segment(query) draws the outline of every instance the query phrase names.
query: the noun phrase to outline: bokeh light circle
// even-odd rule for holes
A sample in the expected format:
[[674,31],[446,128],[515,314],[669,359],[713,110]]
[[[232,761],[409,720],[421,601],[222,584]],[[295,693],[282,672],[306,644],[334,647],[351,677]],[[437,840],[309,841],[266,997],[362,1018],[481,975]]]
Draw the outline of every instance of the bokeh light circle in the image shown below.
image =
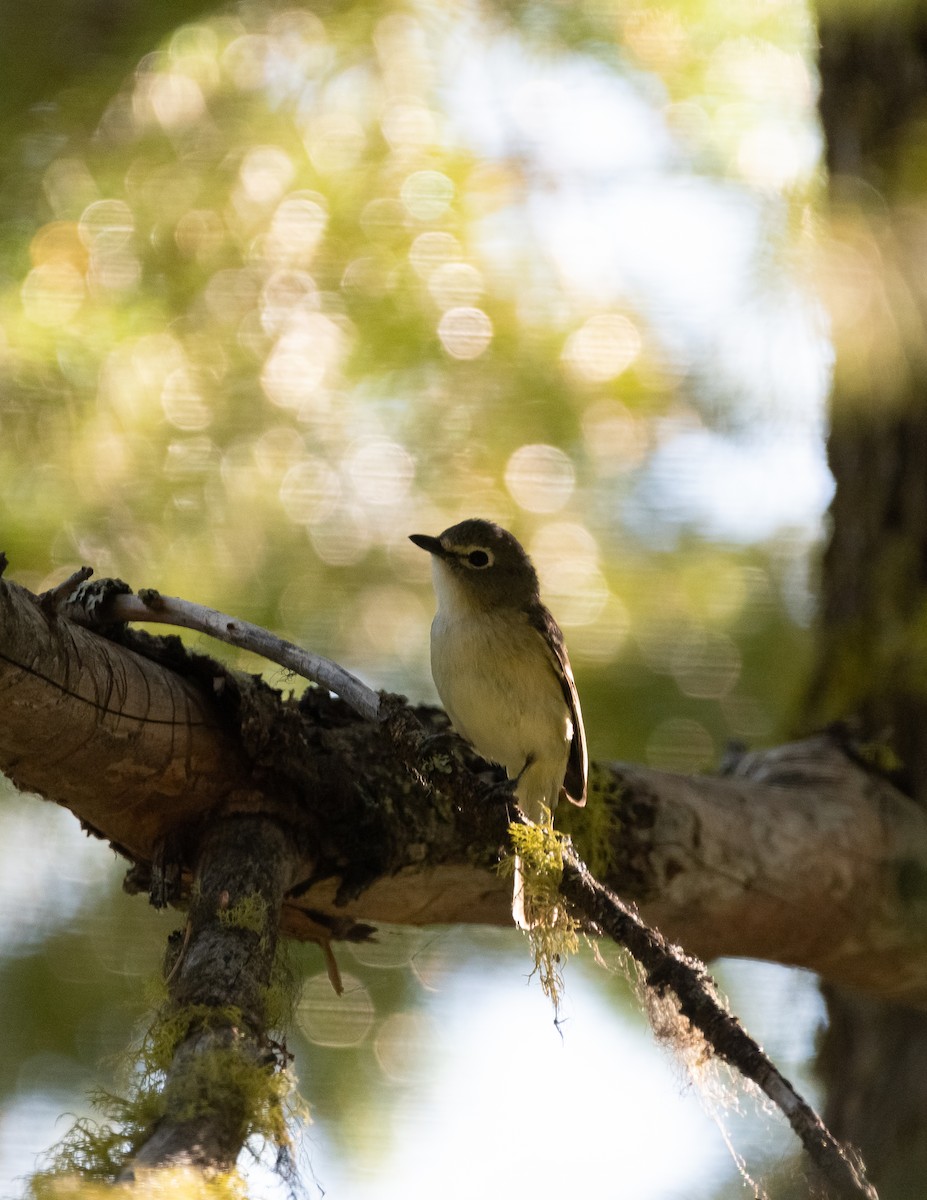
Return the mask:
[[438,334],[444,349],[454,358],[464,360],[472,360],[483,354],[492,340],[493,330],[491,321],[487,314],[478,308],[467,306],[449,308],[443,315],[438,326]]
[[522,446],[511,455],[506,466],[504,476],[507,489],[518,505],[527,511],[539,513],[550,513],[559,511],[565,506],[573,492],[575,484],[575,473],[572,462],[564,452],[556,447],[544,444],[528,444]]
[[347,973],[342,975],[343,995],[336,994],[326,973],[320,973],[305,980],[296,1009],[297,1023],[309,1041],[317,1045],[336,1047],[358,1046],[368,1035],[374,1023],[375,1013],[373,1001],[367,988],[359,978]]
[[590,318],[568,338],[564,352],[564,361],[574,374],[589,382],[602,383],[615,378],[625,371],[637,357],[641,348],[641,340],[639,332],[629,319],[619,314],[600,314]]
[[454,199],[455,188],[453,183],[447,175],[435,170],[421,170],[413,173],[406,178],[401,189],[401,197],[403,204],[410,215],[420,221],[433,221],[443,216]]

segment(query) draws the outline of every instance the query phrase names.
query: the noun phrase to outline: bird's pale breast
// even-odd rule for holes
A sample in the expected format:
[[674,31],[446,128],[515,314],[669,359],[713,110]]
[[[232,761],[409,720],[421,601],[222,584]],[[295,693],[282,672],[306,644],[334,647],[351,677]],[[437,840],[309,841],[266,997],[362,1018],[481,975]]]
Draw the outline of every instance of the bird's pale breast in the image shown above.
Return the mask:
[[[552,778],[558,774],[557,792],[563,779],[573,729],[561,686],[540,636],[519,613],[481,613],[449,620],[440,608],[432,627],[432,669],[438,692],[455,728],[485,758],[503,766],[510,777],[518,776],[528,760],[545,760]],[[546,800],[551,808],[556,802],[556,794]]]

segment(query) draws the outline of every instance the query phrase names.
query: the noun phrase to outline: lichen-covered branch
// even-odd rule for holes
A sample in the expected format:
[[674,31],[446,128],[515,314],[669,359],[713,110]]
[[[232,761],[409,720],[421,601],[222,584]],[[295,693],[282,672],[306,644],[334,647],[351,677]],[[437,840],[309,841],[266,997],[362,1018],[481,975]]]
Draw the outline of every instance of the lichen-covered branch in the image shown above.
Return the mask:
[[[299,701],[184,650],[179,641],[120,631],[121,645],[44,612],[31,594],[0,578],[0,766],[22,787],[60,802],[134,860],[133,887],[144,888],[166,860],[189,869],[196,831],[205,814],[263,813],[288,823],[299,859],[299,883],[283,904],[282,925],[289,937],[362,937],[377,923],[510,923],[509,885],[496,871],[514,801],[498,774],[466,755],[462,767],[449,745],[423,740],[424,733],[447,727],[442,714],[380,697],[380,721],[365,721],[322,688],[309,688]],[[927,813],[825,736],[743,756],[725,776],[684,777],[629,764],[595,764],[587,808],[557,814],[599,880],[639,907],[645,918],[699,956],[742,955],[799,965],[898,1002],[927,1007]]]
[[824,1124],[722,1003],[703,965],[666,940],[614,894],[593,878],[574,853],[566,852],[560,893],[602,933],[626,949],[642,968],[646,987],[660,998],[670,997],[687,1023],[701,1034],[709,1051],[723,1058],[746,1078],[755,1083],[785,1115],[821,1175],[829,1196],[836,1200],[877,1200],[877,1193],[867,1180],[864,1168],[847,1149],[838,1144]]
[[202,841],[189,915],[189,935],[177,950],[178,958],[170,969],[169,1000],[158,1021],[162,1029],[174,1030],[163,1090],[163,1114],[121,1174],[122,1181],[132,1180],[140,1171],[175,1166],[224,1171],[232,1170],[244,1143],[253,1133],[284,1138],[285,1120],[279,1109],[280,1092],[275,1080],[276,1058],[267,1038],[271,979],[283,896],[294,881],[296,858],[288,832],[272,820],[250,816],[225,819],[207,828]]
[[[196,864],[189,939],[171,970],[172,1009],[195,1016],[173,1048],[164,1091],[165,1113],[126,1171],[178,1163],[228,1168],[249,1133],[250,1089],[239,1087],[242,1099],[221,1099],[230,1079],[269,1072],[261,988],[267,987],[275,931],[300,934],[300,919],[335,936],[356,936],[362,920],[404,920],[418,924],[444,919],[509,921],[509,888],[494,873],[514,812],[511,791],[496,773],[481,777],[456,755],[433,751],[422,722],[400,697],[379,696],[376,722],[362,719],[322,689],[312,689],[298,703],[183,650],[174,641],[129,639],[129,644],[110,647],[114,662],[126,677],[145,651],[216,696],[208,723],[239,748],[233,786],[224,786],[222,764],[213,760],[215,798],[211,823],[181,821],[179,833],[165,826],[146,852],[136,852],[135,882],[173,855],[182,866]],[[702,907],[718,892],[713,855],[725,862],[731,806],[778,806],[780,825],[789,825],[790,790],[808,786],[845,785],[841,772],[868,775],[824,746],[797,772],[795,752],[780,758],[771,778],[764,759],[741,762],[738,779],[694,782],[633,768],[599,767],[593,780],[590,825],[575,824],[576,843],[599,858],[605,878],[657,892],[661,866],[667,893],[681,875],[702,876]],[[593,926],[617,938],[641,962],[655,991],[672,990],[684,1014],[715,1050],[762,1085],[781,1106],[836,1185],[836,1196],[872,1196],[813,1113],[717,1003],[703,970],[668,950],[661,936],[635,917],[571,858],[564,879],[564,894]],[[44,673],[6,653],[8,678],[21,674],[72,700],[91,693],[105,739],[119,723],[124,697],[87,688],[55,659],[67,653],[71,624],[34,606],[44,624],[44,651],[58,669]],[[652,840],[658,820],[631,822],[635,813],[659,812],[665,800],[676,826],[662,848]],[[23,729],[13,769],[22,781],[34,769]],[[69,760],[60,761],[56,793],[79,813],[69,793]],[[687,841],[681,826],[688,786],[701,798],[687,810],[697,835]],[[712,804],[721,812],[718,851],[709,844]],[[259,920],[242,920],[244,901],[260,902]],[[721,872],[721,893],[730,904],[731,871]],[[96,830],[110,833],[98,804]],[[746,859],[761,862],[764,849],[758,844]],[[14,602],[31,614],[29,597],[17,596]],[[740,890],[750,893],[750,878],[739,880]],[[197,771],[186,755],[183,769]],[[667,870],[670,847],[676,866]]]
[[857,759],[855,750],[829,733],[741,756],[720,776],[680,776],[627,764],[604,764],[595,769],[589,817],[605,841],[588,836],[583,816],[558,811],[558,825],[572,831],[579,850],[602,882],[637,905],[648,920],[699,957],[746,956],[806,967],[832,980],[899,1003],[927,1007],[927,811]]

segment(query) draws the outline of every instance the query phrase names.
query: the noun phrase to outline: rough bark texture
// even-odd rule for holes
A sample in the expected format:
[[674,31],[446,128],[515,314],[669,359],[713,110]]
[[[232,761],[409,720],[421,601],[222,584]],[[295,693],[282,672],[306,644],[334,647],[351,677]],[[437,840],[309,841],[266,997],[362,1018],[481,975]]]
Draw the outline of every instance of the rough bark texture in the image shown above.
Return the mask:
[[[480,778],[441,751],[421,750],[421,722],[401,701],[382,701],[391,715],[383,725],[364,720],[319,689],[310,689],[298,704],[253,679],[230,674],[210,659],[186,655],[174,640],[136,639],[137,646],[166,660],[163,664],[42,613],[30,595],[0,580],[0,763],[22,787],[40,787],[132,857],[131,888],[171,899],[171,884],[187,894],[203,830],[222,816],[260,814],[285,828],[295,884],[282,909],[282,931],[294,937],[366,937],[376,924],[510,923],[510,884],[496,869],[507,835],[511,796],[490,771]],[[739,758],[726,777],[685,777],[625,764],[596,764],[587,809],[560,811],[559,822],[608,888],[638,904],[645,917],[695,954],[762,957],[815,969],[827,979],[914,1005],[927,1006],[927,911],[918,889],[927,875],[927,811],[857,763],[828,736]],[[171,721],[147,719],[140,702],[168,696]],[[68,722],[81,719],[80,743],[70,743]],[[126,726],[134,732],[128,743],[113,734]],[[87,787],[88,755],[93,759],[93,788]],[[153,803],[143,807],[144,787],[152,786]],[[437,711],[424,708],[417,717],[432,722]],[[112,682],[145,679],[142,689]]]
[[[923,631],[927,599],[927,362],[924,347],[924,285],[923,123],[927,97],[927,14],[921,4],[880,6],[828,5],[821,23],[821,106],[830,163],[834,239],[832,293],[837,362],[828,456],[838,486],[832,510],[833,534],[823,563],[820,656],[809,708],[809,721],[856,715],[871,736],[890,738],[898,759],[897,778],[921,806],[927,804],[927,649]],[[838,1135],[859,1145],[884,1200],[922,1200],[927,1172],[927,1021],[923,1014],[889,1006],[844,989],[826,987],[830,1020],[818,1061],[829,1097],[825,1115]],[[899,896],[913,923],[924,921],[925,880],[899,876]]]
[[195,821],[227,797],[248,790],[247,761],[200,685],[41,609],[29,592],[4,580],[0,582],[0,690],[4,772],[21,788],[60,801],[62,776],[67,775],[71,807],[84,823],[133,857],[151,857],[151,848]]
[[724,778],[674,776],[618,764],[608,767],[611,782],[622,785],[622,797],[609,830],[614,842],[602,880],[624,897],[636,900],[648,920],[692,952],[708,960],[725,955],[752,957],[807,967],[829,979],[918,1005],[927,1005],[927,908],[918,894],[927,857],[927,815],[916,803],[855,763],[826,735],[742,757]]

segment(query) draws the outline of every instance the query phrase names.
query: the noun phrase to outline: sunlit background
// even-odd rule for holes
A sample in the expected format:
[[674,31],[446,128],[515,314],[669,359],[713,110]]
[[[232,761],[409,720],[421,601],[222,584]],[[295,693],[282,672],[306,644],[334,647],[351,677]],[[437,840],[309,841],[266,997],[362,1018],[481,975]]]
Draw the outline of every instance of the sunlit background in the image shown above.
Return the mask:
[[[426,653],[433,604],[426,557],[406,540],[475,514],[502,521],[529,547],[572,654],[593,753],[687,771],[712,767],[731,738],[759,744],[787,733],[807,651],[815,553],[831,488],[821,443],[831,351],[811,277],[820,176],[812,18],[800,0],[666,0],[656,3],[329,4],[312,11],[254,1],[180,28],[146,55],[114,95],[105,75],[35,109],[7,152],[0,215],[0,511],[11,577],[39,591],[82,565],[235,613],[335,658],[376,685],[434,701]],[[314,1119],[300,1154],[310,1196],[600,1196],[603,1174],[634,1200],[685,1200],[743,1194],[723,1128],[754,1176],[782,1168],[795,1146],[772,1118],[710,1079],[698,1090],[653,1040],[623,975],[584,958],[568,967],[565,1026],[556,1030],[516,932],[385,931],[379,944],[340,951],[349,992],[336,1001],[310,948],[293,951],[305,988],[291,1042]],[[174,920],[120,894],[121,864],[50,805],[8,796],[0,813],[0,1011],[6,1047],[0,1062],[0,1187],[15,1197],[37,1154],[58,1137],[144,1016],[144,993]],[[726,964],[719,974],[744,1021],[800,1082],[821,1012],[812,979],[769,966]],[[275,1186],[257,1165],[259,1195]]]

